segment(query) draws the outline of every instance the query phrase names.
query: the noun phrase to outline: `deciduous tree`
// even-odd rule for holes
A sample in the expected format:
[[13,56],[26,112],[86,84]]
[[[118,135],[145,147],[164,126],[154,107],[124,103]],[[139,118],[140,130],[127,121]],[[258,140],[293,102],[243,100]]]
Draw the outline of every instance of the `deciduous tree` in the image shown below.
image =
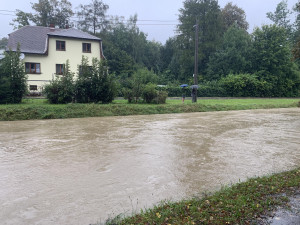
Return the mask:
[[231,26],[224,35],[224,38],[222,46],[215,54],[211,56],[208,66],[208,76],[209,80],[213,80],[221,78],[226,76],[230,74],[236,74],[245,73],[249,72],[250,68],[250,61],[249,54],[251,51],[251,36],[244,29],[240,28],[236,25]]
[[270,12],[267,13],[267,17],[272,21],[278,26],[282,27],[287,30],[286,31],[290,39],[293,31],[293,26],[290,19],[290,15],[293,13],[288,8],[287,0],[283,0],[279,3],[278,4],[274,13]]
[[31,22],[38,26],[46,26],[44,27],[50,26],[51,23],[60,28],[66,28],[67,25],[69,25],[70,19],[73,14],[72,8],[72,4],[67,0],[40,0],[36,3],[32,3],[32,8],[36,13],[28,13],[18,10],[16,14],[17,18],[13,19],[13,23],[10,25],[14,25],[16,29],[18,29],[23,26],[30,25]]
[[252,66],[253,70],[252,72],[257,74],[259,78],[265,80],[273,85],[273,89],[272,92],[273,96],[278,96],[282,97],[287,96],[293,96],[298,95],[299,87],[299,73],[296,66],[292,60],[292,54],[289,41],[288,41],[286,32],[285,28],[274,25],[266,25],[261,28],[257,28],[253,33],[253,49]]
[[81,29],[85,31],[92,31],[96,35],[96,31],[100,32],[106,29],[107,25],[108,25],[108,21],[106,18],[106,13],[109,8],[110,7],[101,0],[92,0],[91,4],[83,5],[82,4],[78,7],[81,9],[77,12],[77,14],[79,18],[78,24]]
[[230,2],[226,4],[226,5],[222,10],[222,16],[225,28],[225,30],[229,29],[232,25],[235,25],[242,29],[247,30],[249,26],[248,22],[246,20],[246,14],[244,10],[231,2]]
[[181,69],[181,74],[187,77],[192,77],[194,65],[194,57],[195,35],[195,28],[196,20],[198,21],[199,31],[199,72],[203,74],[206,69],[209,58],[215,51],[222,41],[223,32],[223,28],[221,12],[220,7],[217,0],[186,0],[183,4],[183,8],[179,10],[180,13],[179,18],[180,24],[178,27],[180,34],[178,37],[180,45],[178,49],[181,49],[180,57]]

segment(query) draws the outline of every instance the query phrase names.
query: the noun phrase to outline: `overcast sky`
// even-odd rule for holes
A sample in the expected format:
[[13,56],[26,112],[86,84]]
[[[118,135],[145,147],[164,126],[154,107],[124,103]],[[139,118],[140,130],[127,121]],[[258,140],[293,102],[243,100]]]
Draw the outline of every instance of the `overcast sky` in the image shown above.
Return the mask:
[[[109,5],[108,15],[114,15],[123,16],[127,19],[132,15],[137,14],[140,21],[138,23],[141,30],[148,34],[148,39],[158,41],[164,44],[167,39],[174,36],[174,32],[176,28],[175,24],[177,23],[178,14],[178,10],[183,7],[183,0],[105,0],[103,1]],[[219,5],[223,8],[228,2],[232,2],[241,8],[245,10],[248,21],[250,25],[249,32],[252,32],[254,27],[271,23],[271,21],[266,18],[266,13],[275,11],[277,4],[282,0],[219,0]],[[1,23],[0,34],[0,38],[5,37],[10,33],[13,32],[13,26],[8,25],[14,17],[12,15],[14,10],[19,9],[26,12],[32,12],[31,6],[30,2],[35,3],[39,0],[33,0],[29,1],[25,0],[0,0],[0,19]],[[74,12],[80,4],[89,4],[91,0],[69,0],[72,4]],[[290,10],[295,5],[298,0],[288,0]],[[142,21],[144,20],[153,20],[151,21]]]

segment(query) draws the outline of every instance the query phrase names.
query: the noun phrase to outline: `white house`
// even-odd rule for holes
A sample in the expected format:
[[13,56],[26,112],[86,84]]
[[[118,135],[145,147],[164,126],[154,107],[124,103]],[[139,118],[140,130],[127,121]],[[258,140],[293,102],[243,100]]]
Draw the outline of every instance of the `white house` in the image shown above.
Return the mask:
[[48,83],[57,75],[63,75],[64,65],[68,59],[69,61],[71,71],[76,73],[78,67],[81,63],[82,56],[88,57],[89,62],[92,63],[92,58],[103,59],[102,43],[101,39],[89,34],[73,28],[65,29],[60,29],[52,27],[30,26],[25,26],[10,34],[6,51],[10,49],[15,52],[19,43],[20,47],[20,50],[24,55],[25,70],[28,75],[28,83],[30,91],[42,91],[44,85]]

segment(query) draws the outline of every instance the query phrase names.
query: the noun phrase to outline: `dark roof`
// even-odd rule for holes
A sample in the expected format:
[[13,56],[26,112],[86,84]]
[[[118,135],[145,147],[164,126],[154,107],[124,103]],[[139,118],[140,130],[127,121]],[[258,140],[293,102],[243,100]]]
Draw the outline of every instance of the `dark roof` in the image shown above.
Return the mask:
[[49,36],[57,36],[62,37],[75,38],[84,39],[95,40],[100,41],[101,39],[99,38],[84,32],[73,28],[68,28],[70,29],[62,29],[52,32],[48,33]]
[[47,40],[48,42],[48,35],[51,36],[70,38],[84,39],[101,41],[101,39],[89,34],[78,30],[73,28],[67,29],[62,29],[46,27],[36,26],[25,26],[10,34],[9,35],[8,45],[6,50],[12,49],[10,50],[17,51],[18,42],[20,45],[20,51],[24,53],[45,54],[47,50],[48,45]]

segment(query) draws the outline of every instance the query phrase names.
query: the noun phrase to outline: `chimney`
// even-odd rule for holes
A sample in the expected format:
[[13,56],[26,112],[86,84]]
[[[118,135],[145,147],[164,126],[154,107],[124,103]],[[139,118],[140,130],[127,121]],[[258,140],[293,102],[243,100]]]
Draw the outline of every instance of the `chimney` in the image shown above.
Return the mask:
[[51,28],[55,28],[55,27],[54,23],[50,23],[49,27]]

